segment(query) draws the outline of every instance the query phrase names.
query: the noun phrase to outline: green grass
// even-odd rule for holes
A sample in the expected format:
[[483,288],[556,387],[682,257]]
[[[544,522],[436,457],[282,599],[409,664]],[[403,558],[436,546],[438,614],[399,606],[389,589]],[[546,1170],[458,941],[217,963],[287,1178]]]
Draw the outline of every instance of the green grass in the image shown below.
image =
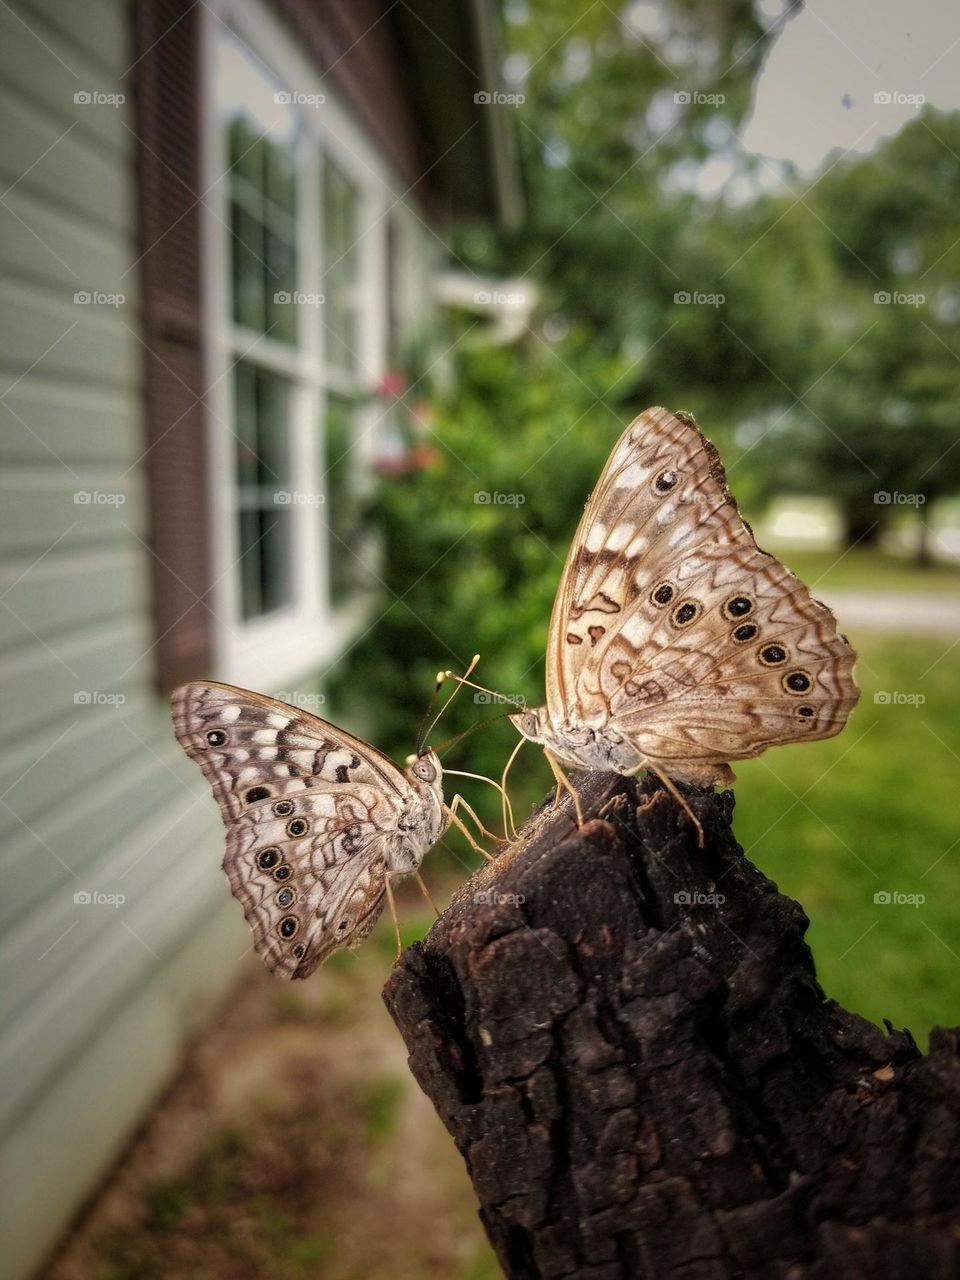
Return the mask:
[[[799,900],[812,920],[808,936],[826,994],[878,1023],[885,1017],[911,1030],[922,1045],[931,1026],[960,1023],[960,838],[955,800],[960,772],[960,645],[947,653],[951,639],[906,639],[863,633],[850,636],[862,657],[857,667],[862,699],[845,731],[835,740],[772,750],[758,760],[737,765],[735,829],[749,857],[789,895]],[[920,906],[874,903],[875,892],[925,895]],[[877,690],[923,696],[923,705],[874,702]]]
[[395,1075],[382,1075],[366,1081],[357,1089],[356,1104],[361,1120],[362,1130],[368,1142],[381,1144],[393,1135],[400,1106],[404,1097],[406,1081]]
[[776,554],[791,570],[799,575],[816,594],[816,589],[885,591],[935,596],[960,595],[960,565],[938,562],[925,569],[918,568],[906,557],[887,554],[871,549],[857,547],[847,552],[802,550],[791,548],[778,549]]

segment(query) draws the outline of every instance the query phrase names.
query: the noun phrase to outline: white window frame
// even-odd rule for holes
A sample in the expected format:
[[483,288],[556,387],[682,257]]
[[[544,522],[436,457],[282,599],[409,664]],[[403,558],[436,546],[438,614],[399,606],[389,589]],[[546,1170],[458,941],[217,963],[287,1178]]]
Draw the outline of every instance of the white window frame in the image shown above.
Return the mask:
[[[355,458],[361,484],[375,456],[377,425],[384,411],[373,395],[386,367],[386,230],[388,209],[412,228],[404,243],[418,245],[417,258],[426,261],[419,219],[402,202],[403,187],[377,149],[275,14],[255,0],[208,0],[201,8],[201,214],[205,380],[210,417],[211,529],[214,586],[208,598],[215,617],[215,666],[221,679],[271,692],[332,664],[370,617],[371,593],[359,592],[357,600],[335,609],[329,603],[329,537],[324,537],[324,507],[305,503],[290,505],[292,605],[265,616],[243,621],[240,610],[239,541],[234,501],[233,367],[239,357],[290,378],[289,417],[293,487],[300,492],[326,494],[323,428],[329,394],[357,395]],[[233,321],[227,133],[217,103],[217,58],[219,43],[233,33],[265,66],[282,90],[325,97],[322,107],[300,106],[297,200],[297,289],[323,293],[321,171],[325,156],[333,160],[359,191],[361,322],[358,328],[358,375],[354,379],[327,365],[324,325],[318,308],[300,306],[296,348],[239,326]],[[415,266],[404,273],[414,283],[422,277]],[[359,548],[357,554],[368,560],[369,548]]]

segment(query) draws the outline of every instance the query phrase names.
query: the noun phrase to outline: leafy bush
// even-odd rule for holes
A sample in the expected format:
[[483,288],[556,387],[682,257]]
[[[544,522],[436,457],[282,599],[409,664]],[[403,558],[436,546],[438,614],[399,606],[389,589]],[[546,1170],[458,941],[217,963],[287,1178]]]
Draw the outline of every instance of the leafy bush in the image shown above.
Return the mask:
[[[574,528],[611,447],[625,425],[624,413],[602,398],[623,370],[615,360],[590,355],[571,342],[563,349],[548,348],[532,337],[533,348],[473,348],[460,358],[454,393],[438,399],[427,437],[433,447],[431,464],[380,480],[370,514],[381,530],[384,559],[379,573],[394,598],[385,597],[383,618],[342,663],[334,692],[342,701],[361,689],[370,732],[376,742],[399,759],[413,749],[416,732],[438,669],[464,669],[475,652],[483,656],[475,679],[507,695],[538,706],[543,700],[543,656],[552,601]],[[451,750],[444,763],[497,777],[518,737],[504,721]],[[513,707],[492,704],[470,691],[461,694],[430,739],[435,744]],[[489,817],[499,811],[494,794],[469,782],[466,788]],[[527,788],[526,799],[542,795],[550,776],[543,765]]]

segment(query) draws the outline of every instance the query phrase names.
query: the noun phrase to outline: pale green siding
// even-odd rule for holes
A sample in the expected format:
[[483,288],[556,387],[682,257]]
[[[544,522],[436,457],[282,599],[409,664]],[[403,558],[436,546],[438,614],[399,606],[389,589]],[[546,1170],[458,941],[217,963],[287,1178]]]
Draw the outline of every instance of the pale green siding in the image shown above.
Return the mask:
[[[0,901],[0,1073],[4,1273],[16,1280],[35,1270],[175,1070],[184,1043],[237,973],[249,939],[219,873],[222,832],[203,782],[173,742],[166,706],[153,691],[145,487],[132,95],[131,15],[124,0],[14,0],[0,7],[0,192],[0,282],[5,296],[0,311],[0,512],[0,644],[5,674],[0,712],[0,826],[4,880]],[[126,94],[123,107],[74,104],[77,91]],[[126,295],[122,306],[80,305],[74,299],[79,291]],[[79,890],[126,896],[122,907],[74,903]],[[80,692],[124,698],[123,703],[74,701]],[[80,492],[115,495],[109,502],[76,503]]]

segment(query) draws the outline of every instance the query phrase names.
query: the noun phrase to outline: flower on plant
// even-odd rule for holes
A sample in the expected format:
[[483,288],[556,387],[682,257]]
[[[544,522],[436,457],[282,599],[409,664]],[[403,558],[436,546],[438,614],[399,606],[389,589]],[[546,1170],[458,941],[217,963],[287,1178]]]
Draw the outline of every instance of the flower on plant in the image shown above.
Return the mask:
[[404,450],[384,452],[376,459],[375,470],[382,475],[405,475],[434,468],[439,464],[441,457],[439,450],[429,444],[420,444]]
[[400,399],[407,389],[407,380],[405,374],[398,370],[387,370],[383,374],[377,387],[376,394],[382,399]]

